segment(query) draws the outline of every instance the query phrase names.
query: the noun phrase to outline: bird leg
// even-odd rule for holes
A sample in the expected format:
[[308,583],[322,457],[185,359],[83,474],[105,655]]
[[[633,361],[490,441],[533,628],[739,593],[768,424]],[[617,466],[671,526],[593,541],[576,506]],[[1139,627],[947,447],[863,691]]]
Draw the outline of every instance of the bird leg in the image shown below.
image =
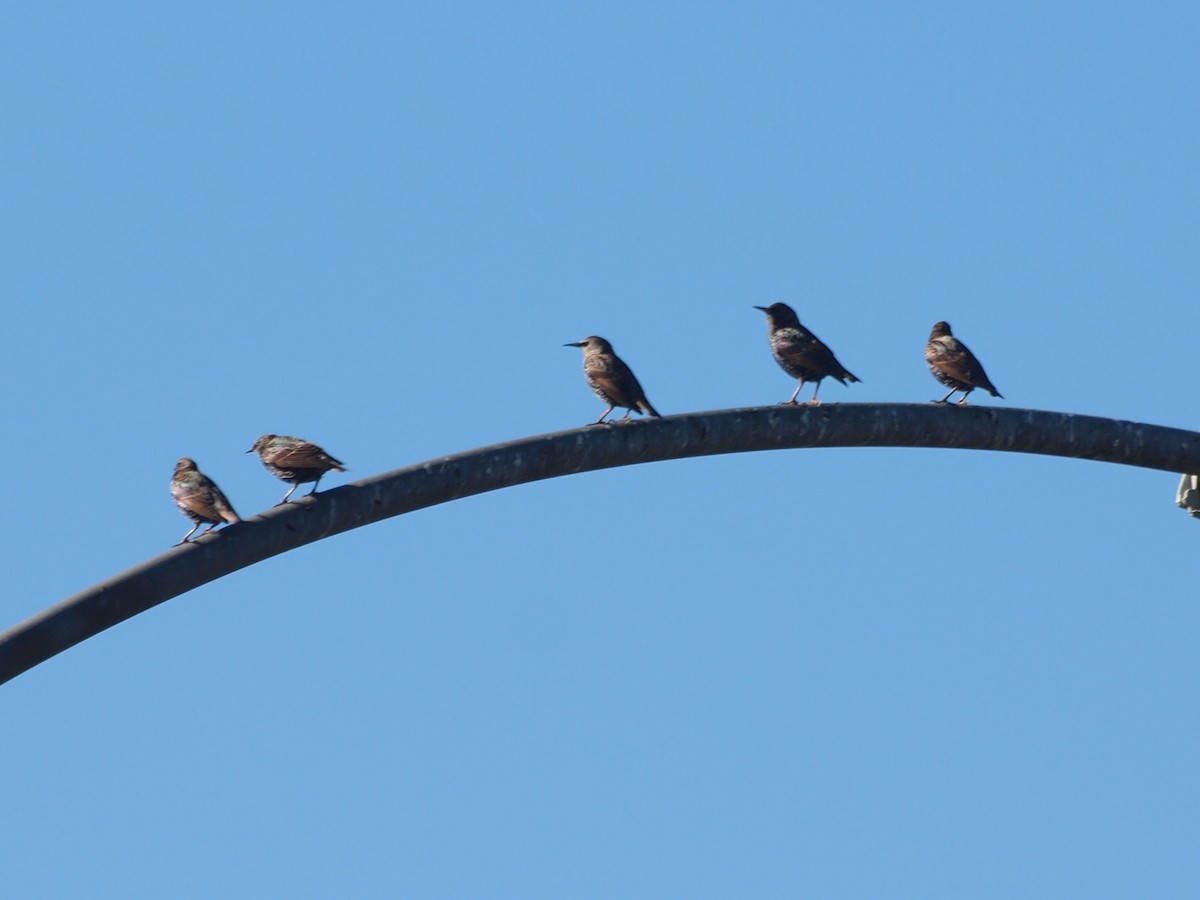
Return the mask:
[[790,399],[782,405],[797,405],[797,397],[805,382],[802,378],[798,384],[796,389]]
[[306,496],[310,496],[314,494],[317,490],[320,481],[323,474],[317,478],[312,488]]
[[293,482],[288,492],[284,496],[280,502],[275,505],[283,505],[287,503],[290,497],[295,490],[298,486],[299,482]]
[[588,424],[593,425],[598,425],[603,423],[605,418],[610,414],[615,407],[615,405],[609,405],[608,407],[596,421]]
[[201,524],[200,522],[196,522],[193,527],[177,544],[181,544],[189,542],[189,538],[198,530]]
[[813,396],[809,402],[810,405],[817,406],[821,404],[818,398],[819,389],[821,381],[818,379],[815,384],[815,388]]
[[953,388],[942,399],[933,401],[933,402],[939,404],[945,404],[954,393],[958,392],[959,389]]
[[968,390],[963,393],[963,395],[958,402],[957,400],[957,405],[966,405],[968,401],[970,390]]

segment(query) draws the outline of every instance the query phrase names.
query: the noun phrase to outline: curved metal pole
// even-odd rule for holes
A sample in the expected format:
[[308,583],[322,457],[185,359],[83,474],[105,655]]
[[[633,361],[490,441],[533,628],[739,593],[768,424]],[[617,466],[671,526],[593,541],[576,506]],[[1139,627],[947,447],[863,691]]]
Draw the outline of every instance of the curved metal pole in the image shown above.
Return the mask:
[[795,448],[852,446],[929,447],[1009,451],[1105,461],[1174,472],[1200,472],[1200,433],[1133,422],[1062,413],[981,406],[956,407],[930,404],[828,404],[820,406],[773,406],[676,415],[654,420],[578,429],[530,437],[433,460],[372,477],[272,509],[239,525],[228,526],[192,543],[179,546],[57,604],[0,634],[0,684],[67,648],[156,605],[244,567],[326,537],[429,506],[509,486],[581,472],[654,461],[741,452]]

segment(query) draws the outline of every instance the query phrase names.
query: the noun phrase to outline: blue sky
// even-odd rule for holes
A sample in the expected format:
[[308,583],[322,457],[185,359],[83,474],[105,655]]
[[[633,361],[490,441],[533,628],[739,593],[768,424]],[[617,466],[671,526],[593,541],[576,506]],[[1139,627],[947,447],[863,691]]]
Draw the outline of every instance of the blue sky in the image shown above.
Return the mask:
[[[823,387],[826,402],[926,401],[942,394],[920,358],[931,323],[946,318],[983,361],[1006,404],[1194,427],[1197,266],[1197,9],[1185,4],[285,4],[44,3],[5,10],[0,42],[5,121],[3,279],[10,471],[4,627],[166,549],[187,530],[166,489],[176,458],[193,456],[246,517],[272,506],[283,490],[245,450],[264,431],[314,439],[352,468],[325,487],[472,447],[588,423],[601,412],[565,342],[600,333],[630,363],[661,413],[777,403],[795,386],[770,358],[760,305],[785,300],[864,382]],[[834,449],[687,460],[556,479],[430,509],[319,543],[222,579],[96,637],[0,688],[6,830],[0,861],[13,897],[624,896],[1195,897],[1200,890],[1195,555],[1200,526],[1174,507],[1170,474],[1085,462],[966,451]]]

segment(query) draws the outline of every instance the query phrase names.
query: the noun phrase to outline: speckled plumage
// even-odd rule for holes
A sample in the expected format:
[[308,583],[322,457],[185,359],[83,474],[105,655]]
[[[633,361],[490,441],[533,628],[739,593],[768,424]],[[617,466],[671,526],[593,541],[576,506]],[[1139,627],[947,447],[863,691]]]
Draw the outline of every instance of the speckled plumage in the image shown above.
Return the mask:
[[170,484],[170,490],[175,503],[182,513],[194,522],[194,526],[178,543],[189,542],[192,536],[201,525],[206,523],[210,526],[201,534],[205,534],[223,522],[238,523],[242,521],[224,494],[212,480],[199,471],[195,462],[189,458],[182,458],[177,462]]
[[953,394],[959,391],[964,392],[957,404],[965,404],[971,391],[978,387],[985,390],[995,397],[1003,398],[990,381],[978,360],[968,348],[952,335],[950,325],[941,320],[933,326],[930,337],[925,349],[925,358],[931,373],[938,381],[952,390],[936,403],[946,403]]
[[821,380],[830,376],[843,384],[861,381],[839,362],[830,349],[813,334],[801,325],[795,312],[786,304],[777,302],[768,307],[755,306],[767,315],[769,327],[769,342],[773,356],[786,373],[799,380],[796,390],[786,403],[795,405],[800,391],[806,382],[816,383],[810,404],[819,405],[818,395]]
[[649,402],[639,382],[630,369],[614,352],[608,341],[598,336],[589,336],[578,342],[563,345],[582,348],[583,354],[583,368],[588,383],[599,398],[607,404],[607,408],[593,424],[601,424],[617,405],[628,410],[622,420],[627,420],[634,410],[658,418],[659,414]]
[[309,494],[314,494],[323,475],[332,470],[346,472],[344,464],[313,443],[293,436],[266,434],[258,438],[247,452],[255,452],[272,475],[292,485],[278,505],[285,504],[299,484],[313,482],[313,487]]

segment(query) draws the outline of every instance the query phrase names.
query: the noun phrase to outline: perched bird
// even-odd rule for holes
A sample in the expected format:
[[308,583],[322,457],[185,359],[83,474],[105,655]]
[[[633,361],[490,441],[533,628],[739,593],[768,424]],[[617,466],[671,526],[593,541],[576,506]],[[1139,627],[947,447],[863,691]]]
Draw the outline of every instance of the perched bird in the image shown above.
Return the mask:
[[837,360],[832,351],[813,334],[801,325],[795,312],[786,304],[777,302],[768,307],[755,306],[768,315],[770,348],[777,362],[791,377],[799,379],[797,387],[787,404],[796,405],[799,392],[806,382],[814,382],[816,386],[810,404],[819,405],[818,394],[821,380],[831,376],[845,385],[849,382],[860,382],[859,378],[852,374]]
[[268,434],[258,438],[247,452],[256,452],[266,468],[271,474],[292,485],[277,506],[286,502],[299,484],[314,482],[310,495],[315,492],[323,475],[331,470],[346,472],[344,464],[313,443],[293,436]]
[[661,417],[648,401],[640,384],[630,369],[614,352],[609,342],[599,336],[589,336],[578,342],[563,345],[582,348],[584,373],[589,384],[598,397],[609,406],[593,425],[602,423],[616,406],[624,407],[628,410],[621,421],[629,419],[631,412],[636,410],[654,417]]
[[950,325],[943,320],[933,325],[929,341],[925,348],[925,358],[931,373],[939,382],[952,389],[936,403],[946,403],[953,394],[959,391],[964,392],[957,404],[965,404],[970,392],[976,388],[982,388],[995,397],[1003,398],[990,381],[982,366],[970,350],[952,335]]
[[242,521],[224,494],[213,481],[199,471],[195,461],[189,458],[182,458],[177,462],[170,484],[171,494],[180,511],[195,523],[193,528],[181,539],[180,544],[187,542],[200,526],[206,522],[210,526],[201,534],[206,534],[222,522],[237,523]]

